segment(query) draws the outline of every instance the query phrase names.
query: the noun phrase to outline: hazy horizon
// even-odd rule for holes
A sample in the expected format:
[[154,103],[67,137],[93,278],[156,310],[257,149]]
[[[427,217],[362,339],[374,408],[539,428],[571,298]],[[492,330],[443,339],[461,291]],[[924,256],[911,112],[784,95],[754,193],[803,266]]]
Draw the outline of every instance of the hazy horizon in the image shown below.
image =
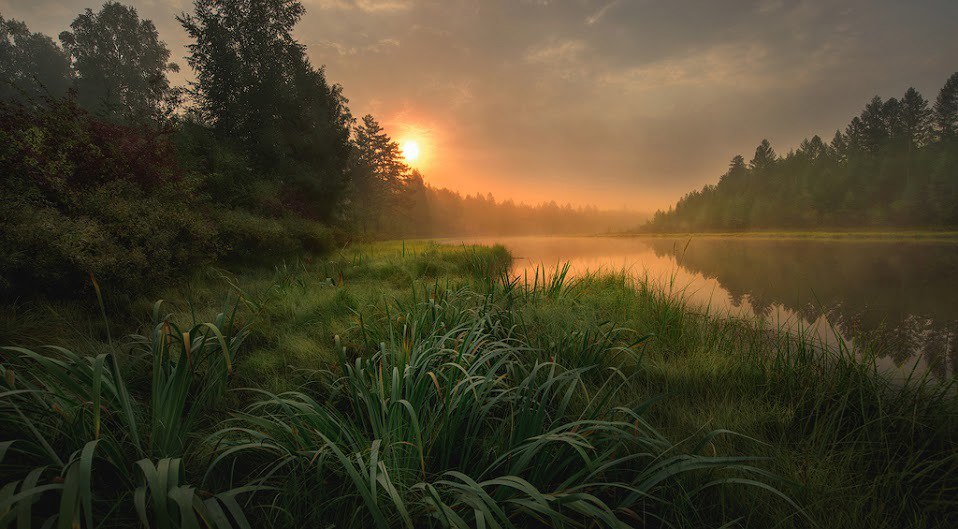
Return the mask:
[[[397,142],[418,141],[422,156],[414,163],[429,184],[470,194],[491,193],[497,198],[532,203],[553,199],[557,202],[646,211],[667,207],[689,190],[716,181],[734,154],[748,157],[762,138],[768,138],[779,154],[797,146],[804,137],[819,134],[827,139],[856,115],[871,96],[898,97],[911,85],[930,99],[957,65],[958,37],[950,26],[958,16],[958,3],[942,1],[908,3],[848,1],[828,3],[772,1],[663,5],[634,1],[518,1],[304,0],[307,12],[295,33],[315,65],[326,65],[329,81],[342,84],[354,115],[375,114]],[[103,4],[87,0],[0,1],[0,13],[54,38],[85,8]],[[193,9],[191,0],[129,0],[143,18],[152,19],[182,71],[170,77],[181,85],[193,76],[185,60],[187,37],[173,15]]]

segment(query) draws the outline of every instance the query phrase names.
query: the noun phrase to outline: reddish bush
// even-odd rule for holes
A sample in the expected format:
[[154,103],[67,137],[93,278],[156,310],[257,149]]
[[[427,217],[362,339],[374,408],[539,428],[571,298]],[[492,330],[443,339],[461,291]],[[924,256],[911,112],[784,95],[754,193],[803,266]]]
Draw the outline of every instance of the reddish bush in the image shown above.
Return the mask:
[[101,121],[78,107],[71,98],[49,101],[36,109],[9,103],[0,103],[0,138],[6,146],[0,153],[0,166],[9,177],[27,178],[49,193],[80,190],[111,181],[128,181],[146,189],[162,185],[182,177],[173,145],[167,136],[161,132],[143,127],[133,127]]
[[66,294],[88,285],[87,274],[92,273],[106,286],[119,292],[138,290],[175,275],[215,255],[215,228],[208,218],[209,208],[196,191],[198,180],[180,169],[172,143],[158,132],[100,121],[78,107],[72,100],[56,100],[34,108],[0,103],[0,230],[0,295],[30,295],[41,292]]

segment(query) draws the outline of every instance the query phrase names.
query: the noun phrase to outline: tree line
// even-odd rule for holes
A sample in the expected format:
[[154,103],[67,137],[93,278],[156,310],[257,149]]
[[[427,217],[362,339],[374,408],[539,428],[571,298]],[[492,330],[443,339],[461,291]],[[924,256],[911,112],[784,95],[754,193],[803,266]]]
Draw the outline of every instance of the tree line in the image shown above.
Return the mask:
[[860,227],[935,228],[958,226],[958,77],[957,73],[948,78],[932,105],[915,88],[909,88],[901,98],[882,99],[876,95],[843,131],[839,130],[828,144],[818,135],[803,141],[798,148],[779,157],[766,139],[761,142],[748,162],[740,155],[735,156],[718,182],[686,194],[670,210],[658,211],[642,230],[668,232],[767,229],[816,229]]
[[426,185],[422,176],[404,163],[399,147],[372,115],[357,118],[351,113],[342,86],[328,81],[324,68],[313,65],[292,32],[306,11],[298,0],[195,0],[192,11],[176,17],[190,38],[186,60],[195,78],[186,88],[172,85],[169,75],[180,70],[151,20],[140,19],[134,7],[111,1],[80,13],[58,39],[31,31],[23,21],[0,19],[0,242],[6,251],[0,258],[0,294],[70,290],[87,283],[89,273],[124,290],[171,277],[198,264],[219,259],[281,256],[328,248],[354,238],[567,231],[622,229],[630,223],[621,215],[548,203],[535,207],[458,194]]

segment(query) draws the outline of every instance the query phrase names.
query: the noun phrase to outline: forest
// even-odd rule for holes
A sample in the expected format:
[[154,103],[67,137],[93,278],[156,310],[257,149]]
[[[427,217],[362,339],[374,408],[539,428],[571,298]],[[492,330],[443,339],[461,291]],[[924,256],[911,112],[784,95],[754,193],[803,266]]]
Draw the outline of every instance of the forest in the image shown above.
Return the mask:
[[272,258],[331,248],[351,240],[481,234],[588,233],[621,230],[638,224],[643,217],[628,211],[608,211],[546,202],[533,206],[431,187],[403,161],[399,147],[373,116],[353,117],[342,87],[328,80],[323,69],[310,63],[304,46],[291,35],[305,8],[298,1],[227,1],[203,0],[177,18],[191,38],[187,62],[196,78],[187,88],[172,86],[167,75],[180,69],[151,21],[140,19],[135,8],[114,2],[80,13],[58,39],[32,32],[23,21],[0,19],[0,215],[5,220],[0,228],[0,293],[7,298],[30,293],[70,293],[89,286],[89,274],[118,290],[133,291],[218,260]]
[[741,154],[735,156],[718,182],[690,192],[667,210],[660,210],[640,230],[652,232],[737,231],[780,229],[801,230],[900,228],[953,228],[958,225],[958,72],[944,83],[932,106],[915,88],[909,88],[900,99],[874,97],[843,131],[837,130],[829,143],[816,134],[783,156],[777,154],[768,140],[761,141],[748,163]]

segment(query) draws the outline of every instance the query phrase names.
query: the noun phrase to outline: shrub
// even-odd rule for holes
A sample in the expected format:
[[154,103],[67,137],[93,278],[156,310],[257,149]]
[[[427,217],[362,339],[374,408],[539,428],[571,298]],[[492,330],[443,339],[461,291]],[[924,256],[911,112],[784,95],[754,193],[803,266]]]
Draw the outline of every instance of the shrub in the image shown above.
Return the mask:
[[[296,217],[269,218],[209,200],[203,189],[227,199],[236,193],[221,173],[213,172],[209,182],[179,165],[177,150],[171,138],[155,130],[129,127],[97,120],[69,99],[51,100],[33,108],[0,102],[0,214],[5,221],[0,228],[0,297],[46,294],[69,295],[90,284],[90,273],[111,292],[139,295],[156,285],[223,256],[246,261],[290,256],[303,252],[322,252],[333,248],[334,234],[320,223]],[[262,181],[246,194],[256,199],[258,212],[268,210],[280,202],[280,187]],[[196,166],[197,148],[186,140],[201,138],[198,124],[185,125],[193,135],[180,134],[177,140],[187,150],[185,162]],[[238,171],[236,159],[227,157],[205,170],[226,169],[226,177]],[[231,182],[233,188],[244,187],[243,181]]]
[[304,219],[289,217],[277,219],[261,216],[242,209],[222,210],[214,212],[218,230],[217,238],[218,246],[227,258],[236,261],[259,262],[275,262],[277,257],[290,256],[304,252],[326,252],[334,247],[334,236],[332,231],[322,224]]
[[50,100],[35,109],[0,102],[0,213],[5,220],[0,230],[0,244],[5,250],[0,257],[0,297],[39,293],[69,294],[90,283],[86,277],[91,273],[113,290],[134,292],[209,259],[214,227],[205,216],[196,190],[199,182],[179,169],[172,146],[159,132],[101,122],[78,108],[72,100]]

